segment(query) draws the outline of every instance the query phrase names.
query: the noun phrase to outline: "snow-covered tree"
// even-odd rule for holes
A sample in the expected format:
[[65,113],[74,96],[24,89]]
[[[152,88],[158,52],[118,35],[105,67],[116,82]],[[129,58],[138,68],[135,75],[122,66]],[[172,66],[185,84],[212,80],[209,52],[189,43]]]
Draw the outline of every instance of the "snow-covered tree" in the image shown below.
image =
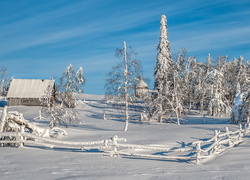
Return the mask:
[[44,107],[42,111],[45,116],[50,118],[50,121],[49,126],[52,128],[59,125],[60,126],[67,126],[70,124],[79,122],[78,121],[77,116],[77,112],[72,108],[70,108],[64,107],[59,104],[55,103],[53,103],[53,105],[48,107]]
[[154,84],[154,89],[157,90],[159,95],[161,95],[166,94],[169,89],[173,88],[173,73],[172,75],[173,62],[171,53],[170,48],[170,44],[168,40],[167,26],[166,22],[167,20],[165,15],[161,15],[160,28],[160,40],[157,50],[158,48],[157,61],[156,66],[154,72],[155,81]]
[[241,108],[239,112],[239,120],[241,120],[237,123],[240,123],[244,125],[245,124],[246,124],[249,119],[250,115],[249,109],[250,107],[250,94],[249,92],[245,94],[244,100]]
[[123,61],[119,63],[115,66],[113,66],[112,71],[107,74],[107,77],[105,85],[105,89],[106,99],[112,100],[113,99],[117,103],[121,103],[125,106],[119,106],[120,108],[124,107],[125,113],[125,124],[124,131],[128,131],[129,111],[129,105],[133,102],[135,98],[134,89],[137,82],[140,78],[140,76],[142,73],[142,69],[141,62],[132,58],[135,54],[134,50],[130,47],[128,48],[126,44],[126,42],[125,41],[122,49],[117,49],[116,54],[117,57],[122,57]]
[[[179,94],[178,90],[178,83],[176,83],[179,78],[176,73],[174,69],[174,64],[171,53],[170,48],[170,44],[168,40],[167,26],[166,22],[167,20],[165,15],[162,14],[160,24],[160,38],[158,48],[157,60],[156,65],[154,72],[154,76],[155,80],[154,85],[154,92],[152,96],[153,99],[149,111],[149,119],[157,119],[160,123],[164,119],[172,122],[172,117],[176,115],[178,121],[182,108],[181,98],[177,95]],[[178,63],[181,65],[183,62]]]
[[210,54],[209,53],[206,60],[206,64],[207,66],[209,72],[213,66],[213,64],[214,60],[212,58]]
[[3,67],[1,67],[0,70],[0,96],[6,96],[10,80],[11,79],[7,78],[7,69]]
[[230,119],[230,123],[235,124],[242,124],[246,123],[249,118],[250,114],[249,110],[250,106],[250,93],[248,92],[242,93],[244,92],[238,92],[236,96],[235,97],[235,101],[234,101],[231,113]]
[[191,77],[190,81],[193,83],[189,83],[189,89],[192,90],[188,92],[191,96],[190,100],[191,99],[194,99],[189,101],[190,102],[189,109],[189,111],[191,107],[192,109],[192,105],[201,111],[198,112],[203,115],[203,111],[206,107],[208,103],[209,89],[208,85],[207,87],[207,82],[208,82],[206,78],[208,76],[206,75],[210,73],[208,66],[202,63],[197,62],[196,59],[195,59],[193,67],[191,69]]
[[187,61],[186,70],[184,76],[184,81],[186,92],[184,89],[184,100],[185,104],[188,108],[188,112],[189,111],[193,108],[196,103],[196,95],[197,95],[195,91],[198,83],[198,77],[199,79],[198,73],[199,75],[199,69],[197,60],[195,57],[191,56],[192,57],[189,57]]
[[75,72],[72,65],[70,64],[66,69],[63,74],[61,78],[60,79],[60,89],[65,92],[77,92],[81,93],[83,92],[82,87],[82,85],[84,85],[86,80],[85,79],[83,73],[83,69],[81,66],[77,72]]
[[[68,124],[78,122],[77,115],[76,117],[77,111],[72,108],[67,103],[67,106],[64,105],[66,104],[61,104],[61,105],[56,102],[54,98],[55,96],[55,87],[52,85],[51,85],[46,89],[45,94],[41,99],[42,102],[43,100],[44,107],[42,108],[42,112],[45,116],[50,118],[50,121],[49,126],[52,128],[58,125],[61,126],[67,126]],[[70,100],[66,101],[67,102]]]
[[83,89],[82,91],[81,86],[85,84],[86,81],[84,76],[83,73],[83,69],[81,66],[78,71],[76,73],[76,77],[78,84],[78,88],[76,89],[79,89],[79,92],[83,92]]
[[75,72],[72,65],[70,64],[66,69],[60,79],[60,83],[59,88],[62,92],[58,93],[57,97],[62,103],[61,102],[62,106],[64,104],[68,106],[69,107],[73,107],[75,106],[75,102],[73,98],[73,92],[80,93],[82,93],[83,92],[82,87],[85,83],[86,81],[83,74],[83,69],[81,66],[77,72]]
[[223,59],[218,61],[219,65],[219,66],[211,71],[207,77],[207,86],[209,87],[210,91],[210,97],[211,97],[208,108],[208,114],[212,116],[229,116],[231,111],[231,108],[230,103],[227,97],[227,82],[225,77],[226,65],[226,61],[224,61],[224,57]]
[[176,68],[176,70],[177,70],[180,77],[184,77],[183,76],[185,73],[187,69],[186,70],[188,59],[188,54],[186,49],[184,48],[182,48],[179,52],[177,56],[175,64]]

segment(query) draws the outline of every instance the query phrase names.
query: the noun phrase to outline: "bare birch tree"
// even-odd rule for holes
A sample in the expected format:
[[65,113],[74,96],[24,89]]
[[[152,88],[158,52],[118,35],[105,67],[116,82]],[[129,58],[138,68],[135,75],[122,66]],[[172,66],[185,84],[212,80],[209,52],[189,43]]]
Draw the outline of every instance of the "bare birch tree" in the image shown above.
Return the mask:
[[142,73],[142,68],[141,63],[139,60],[135,60],[131,57],[136,54],[135,53],[132,48],[128,48],[126,44],[126,42],[123,43],[123,48],[121,49],[117,49],[116,54],[117,57],[122,57],[123,61],[115,66],[113,66],[112,71],[107,74],[108,78],[106,79],[105,88],[106,99],[113,100],[111,99],[115,100],[115,103],[121,103],[124,108],[125,116],[125,122],[124,131],[128,131],[129,113],[129,104],[131,104],[134,100],[135,95],[134,92],[134,88],[139,78]]

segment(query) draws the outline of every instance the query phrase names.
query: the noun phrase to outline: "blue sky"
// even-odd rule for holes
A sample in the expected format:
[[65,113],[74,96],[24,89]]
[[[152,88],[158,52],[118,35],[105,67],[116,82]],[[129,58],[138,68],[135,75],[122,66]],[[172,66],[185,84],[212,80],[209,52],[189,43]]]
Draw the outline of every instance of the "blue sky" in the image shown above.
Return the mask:
[[250,0],[218,0],[214,1],[208,0],[128,0],[23,0],[0,0],[0,66],[7,67],[9,76],[17,78],[53,78],[58,79],[69,64],[73,65],[76,71],[81,65],[84,69],[84,74],[87,81],[83,88],[85,93],[92,94],[104,94],[105,76],[119,60],[114,55],[116,48],[121,48],[124,40],[138,52],[137,58],[143,62],[144,76],[150,78],[153,84],[153,72],[156,61],[157,47],[159,40],[159,24],[161,15],[166,14],[168,21],[168,37],[174,59],[181,48],[186,48],[190,56],[196,56],[198,60],[204,62],[208,53],[215,59],[220,55],[228,55],[230,59],[237,58],[242,55],[246,60],[250,60]]

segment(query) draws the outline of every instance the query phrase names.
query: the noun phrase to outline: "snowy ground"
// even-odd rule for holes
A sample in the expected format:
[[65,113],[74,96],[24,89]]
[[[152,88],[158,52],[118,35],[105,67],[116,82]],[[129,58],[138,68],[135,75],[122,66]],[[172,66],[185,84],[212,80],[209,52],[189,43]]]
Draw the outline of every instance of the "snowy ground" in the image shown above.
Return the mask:
[[[0,148],[0,158],[2,162],[0,164],[0,179],[101,179],[197,179],[249,179],[250,175],[250,158],[249,154],[250,150],[250,139],[248,135],[240,146],[231,148],[216,158],[201,165],[196,165],[191,163],[180,161],[157,160],[123,157],[116,158],[107,156],[94,155],[78,151],[68,150],[37,148],[26,147],[22,148],[16,148],[4,147]],[[237,126],[228,124],[227,119],[206,117],[205,122],[201,116],[193,114],[187,117],[188,121],[179,126],[172,124],[150,124],[134,122],[129,123],[129,132],[123,132],[124,121],[119,116],[120,114],[102,101],[103,96],[89,95],[79,95],[78,99],[85,99],[85,103],[80,103],[78,109],[81,124],[67,127],[68,136],[61,138],[61,140],[70,141],[86,141],[106,139],[115,135],[122,137],[127,139],[127,143],[131,144],[150,145],[168,147],[180,147],[183,142],[186,144],[200,139],[204,139],[212,137],[215,129],[224,131],[224,127],[227,126],[231,129],[236,129]],[[39,107],[21,107],[12,107],[8,110],[17,110],[23,113],[25,118],[32,121],[39,126],[45,127],[49,124],[47,120],[34,120],[38,115]],[[106,111],[108,119],[103,121],[103,110]]]

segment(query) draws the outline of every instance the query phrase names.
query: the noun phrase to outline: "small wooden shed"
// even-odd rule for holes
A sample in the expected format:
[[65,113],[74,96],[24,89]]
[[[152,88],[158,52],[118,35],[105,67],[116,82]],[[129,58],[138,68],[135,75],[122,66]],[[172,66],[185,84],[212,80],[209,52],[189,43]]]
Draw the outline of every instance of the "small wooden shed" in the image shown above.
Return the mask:
[[30,106],[43,106],[44,104],[44,99],[50,99],[54,100],[55,94],[55,80],[41,79],[12,79],[8,91],[7,95],[8,103],[9,106],[23,105]]

